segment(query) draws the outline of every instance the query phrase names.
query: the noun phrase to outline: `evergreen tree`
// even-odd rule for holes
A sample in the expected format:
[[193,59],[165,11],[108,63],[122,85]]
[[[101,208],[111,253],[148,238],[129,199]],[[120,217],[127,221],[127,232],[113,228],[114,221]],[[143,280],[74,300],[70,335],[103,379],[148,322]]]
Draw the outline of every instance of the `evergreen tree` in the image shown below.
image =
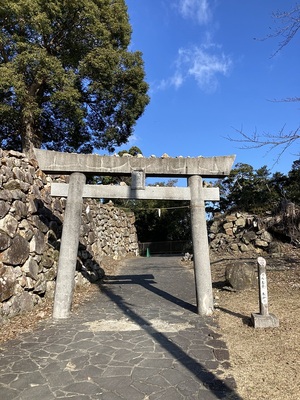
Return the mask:
[[5,148],[11,148],[28,152],[33,147],[72,152],[92,152],[94,148],[101,148],[113,151],[115,147],[127,142],[136,121],[141,115],[149,100],[147,93],[148,87],[144,80],[144,68],[141,53],[128,51],[131,37],[131,28],[124,0],[2,0],[0,7],[0,145]]
[[135,225],[137,230],[138,237],[140,242],[155,241],[180,241],[182,240],[191,241],[190,219],[189,202],[179,201],[157,200],[139,200],[134,202],[132,209],[135,213],[136,221]]
[[297,204],[298,205],[300,205],[300,159],[294,161],[291,169],[288,174],[288,177],[286,183],[286,194],[287,200],[291,201]]
[[[184,240],[191,241],[190,218],[189,201],[158,200],[152,199],[154,200],[125,200],[120,204],[120,200],[116,203],[126,208],[134,212],[136,220],[135,224],[137,231],[139,241],[143,242],[154,241],[175,241]],[[171,179],[166,182],[158,182],[148,186],[174,187],[177,181]]]
[[256,170],[250,165],[242,163],[238,163],[235,168],[231,171],[230,175],[224,179],[219,181],[218,185],[220,188],[220,211],[226,211],[235,210],[255,213],[259,214],[268,211],[272,211],[276,209],[282,195],[280,192],[276,179],[282,176],[276,175],[270,176],[270,171],[264,166]]

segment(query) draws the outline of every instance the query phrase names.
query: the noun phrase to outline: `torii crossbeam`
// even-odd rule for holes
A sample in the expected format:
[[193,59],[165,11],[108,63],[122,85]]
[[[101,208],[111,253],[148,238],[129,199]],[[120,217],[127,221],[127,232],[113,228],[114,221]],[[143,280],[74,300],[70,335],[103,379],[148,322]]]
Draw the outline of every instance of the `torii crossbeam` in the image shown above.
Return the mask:
[[[222,178],[229,174],[236,156],[185,158],[157,158],[104,156],[64,153],[35,149],[35,153],[40,167],[46,173],[70,175],[69,184],[52,183],[51,188],[51,196],[67,197],[60,252],[54,302],[53,317],[59,319],[69,317],[72,303],[79,238],[83,200],[84,197],[93,198],[159,199],[182,200],[190,200],[191,218],[197,308],[199,315],[211,315],[213,311],[213,300],[209,250],[206,224],[205,201],[219,201],[219,188],[203,188],[203,178]],[[131,186],[91,185],[86,185],[86,175],[108,176],[107,175],[131,176]],[[145,179],[147,177],[186,177],[188,181],[188,187],[145,187]]]

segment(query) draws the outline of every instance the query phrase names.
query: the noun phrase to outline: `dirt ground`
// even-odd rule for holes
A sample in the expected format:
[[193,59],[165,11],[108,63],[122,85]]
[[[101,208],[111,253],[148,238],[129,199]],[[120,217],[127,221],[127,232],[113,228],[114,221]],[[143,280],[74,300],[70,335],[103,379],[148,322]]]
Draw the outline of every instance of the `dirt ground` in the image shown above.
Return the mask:
[[279,328],[254,328],[251,322],[251,313],[259,313],[259,306],[258,287],[238,292],[229,291],[224,288],[224,279],[226,265],[243,262],[252,262],[256,267],[256,257],[238,260],[231,257],[212,256],[212,271],[216,311],[216,318],[220,327],[220,331],[229,349],[231,366],[231,372],[237,382],[237,391],[243,400],[298,400],[300,396],[300,316],[299,312],[300,298],[300,250],[287,246],[285,255],[279,258],[265,258],[267,262],[267,274],[269,305],[269,312],[275,315],[279,320]]
[[[216,312],[214,317],[219,326],[219,331],[227,344],[230,354],[231,369],[229,373],[233,375],[237,384],[237,391],[243,400],[298,400],[300,396],[300,317],[299,313],[300,295],[300,250],[287,246],[283,255],[278,258],[266,258],[269,301],[269,311],[277,317],[280,324],[278,328],[254,329],[251,323],[251,314],[259,312],[258,287],[238,292],[226,290],[225,279],[225,272],[226,266],[233,263],[250,262],[256,265],[256,256],[246,258],[212,254],[211,258],[212,272]],[[13,318],[10,322],[0,326],[0,343],[18,337],[20,333],[32,330],[40,321],[51,317],[52,309],[52,301],[47,301],[43,306],[25,315]],[[93,294],[92,286],[89,290],[77,290],[74,297],[74,309],[78,308],[83,301],[87,301]]]

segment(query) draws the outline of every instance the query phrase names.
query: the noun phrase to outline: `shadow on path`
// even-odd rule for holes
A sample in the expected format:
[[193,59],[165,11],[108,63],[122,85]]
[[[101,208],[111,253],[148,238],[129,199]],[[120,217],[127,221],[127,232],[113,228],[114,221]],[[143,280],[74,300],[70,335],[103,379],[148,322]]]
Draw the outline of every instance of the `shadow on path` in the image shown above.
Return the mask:
[[214,398],[221,399],[243,400],[235,391],[236,385],[234,379],[229,377],[224,380],[220,379],[217,375],[210,371],[198,361],[189,355],[173,341],[169,339],[167,335],[155,329],[147,319],[134,310],[134,305],[130,303],[122,296],[116,293],[114,286],[117,285],[122,288],[122,285],[134,284],[139,285],[157,295],[181,307],[191,313],[191,319],[195,318],[196,307],[154,286],[156,283],[154,276],[151,274],[130,275],[122,275],[110,276],[105,279],[104,284],[99,285],[101,292],[107,296],[121,310],[125,317],[135,323],[162,347],[176,360],[189,371],[193,374],[195,378],[215,396]]
[[180,299],[165,291],[154,286],[157,283],[154,278],[153,274],[143,274],[139,275],[126,275],[106,276],[104,280],[106,284],[114,285],[119,285],[134,284],[138,285],[163,298],[166,300],[179,306],[182,308],[197,314],[197,307],[185,301]]

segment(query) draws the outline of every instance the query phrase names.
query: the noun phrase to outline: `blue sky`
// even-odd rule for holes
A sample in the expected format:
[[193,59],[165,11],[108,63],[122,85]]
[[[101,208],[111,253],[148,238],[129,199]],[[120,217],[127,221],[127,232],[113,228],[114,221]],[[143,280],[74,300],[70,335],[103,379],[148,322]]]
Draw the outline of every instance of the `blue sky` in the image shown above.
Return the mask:
[[239,149],[240,144],[227,140],[228,135],[234,138],[240,137],[236,131],[241,129],[246,133],[278,133],[285,125],[286,133],[299,126],[299,103],[274,102],[273,100],[299,96],[300,86],[299,61],[299,35],[276,56],[271,57],[278,47],[281,38],[275,38],[262,41],[254,38],[263,38],[277,28],[271,13],[291,9],[297,1],[290,0],[126,0],[133,32],[131,50],[141,50],[145,64],[146,79],[150,86],[150,103],[136,125],[134,134],[128,144],[120,149],[127,149],[132,146],[138,146],[146,157],[153,154],[158,157],[165,153],[172,157],[181,155],[185,157],[212,156],[236,154],[236,162],[247,163],[256,168],[266,165],[274,172],[278,171],[286,173],[290,170],[293,161],[299,158],[299,143],[288,149],[274,166],[279,150],[267,154],[267,148],[247,150]]

